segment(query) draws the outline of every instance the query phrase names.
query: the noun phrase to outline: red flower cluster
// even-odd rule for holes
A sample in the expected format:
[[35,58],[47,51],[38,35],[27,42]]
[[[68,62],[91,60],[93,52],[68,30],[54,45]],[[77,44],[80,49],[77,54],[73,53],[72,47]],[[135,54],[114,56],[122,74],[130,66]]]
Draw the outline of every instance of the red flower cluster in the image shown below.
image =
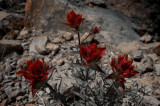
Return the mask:
[[74,28],[78,31],[79,29],[79,25],[83,23],[84,19],[83,17],[82,19],[82,14],[75,14],[75,12],[73,10],[68,13],[67,14],[67,21],[69,22],[65,23],[63,23],[72,28]]
[[97,44],[95,43],[90,44],[88,47],[86,47],[82,45],[81,45],[80,49],[80,53],[84,59],[83,63],[84,61],[84,65],[91,66],[96,63],[99,62],[99,61],[102,57],[104,54],[106,50],[106,47],[97,47]]
[[49,72],[46,71],[49,69],[49,65],[48,67],[44,62],[44,61],[42,62],[37,58],[35,62],[29,61],[27,61],[27,68],[29,69],[23,69],[23,71],[19,71],[18,70],[17,75],[23,75],[25,79],[30,80],[30,84],[32,87],[32,95],[34,96],[35,94],[42,85],[44,81],[47,77],[49,73]]
[[91,33],[94,34],[99,33],[100,29],[97,27],[91,29]]
[[126,54],[125,53],[122,57],[121,54],[118,58],[118,61],[116,61],[114,57],[114,59],[112,59],[111,64],[110,62],[113,72],[113,73],[108,76],[107,79],[114,79],[118,82],[120,82],[124,83],[126,80],[123,78],[130,78],[134,76],[139,73],[138,71],[134,70],[134,66],[132,66],[132,61],[130,60],[128,60],[128,55]]

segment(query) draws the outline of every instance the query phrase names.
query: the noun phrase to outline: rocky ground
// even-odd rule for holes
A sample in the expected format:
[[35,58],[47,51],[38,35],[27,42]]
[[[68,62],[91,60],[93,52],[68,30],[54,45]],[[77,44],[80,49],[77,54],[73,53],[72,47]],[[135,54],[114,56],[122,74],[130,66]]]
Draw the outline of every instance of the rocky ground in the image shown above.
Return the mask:
[[[131,19],[113,7],[111,8],[102,0],[92,0],[94,1],[86,0],[82,1],[74,0],[47,0],[45,3],[44,0],[39,1],[37,0],[27,0],[26,4],[23,2],[19,3],[21,9],[20,13],[9,8],[5,9],[1,9],[0,14],[0,75],[0,106],[43,106],[41,99],[37,97],[33,99],[30,90],[29,83],[22,77],[16,75],[16,72],[25,68],[26,68],[26,60],[33,60],[37,57],[44,60],[48,65],[53,66],[57,69],[57,73],[48,81],[53,86],[57,83],[59,83],[59,76],[61,76],[63,81],[63,93],[69,88],[73,86],[76,82],[71,75],[72,70],[71,61],[77,61],[78,55],[71,54],[71,52],[76,50],[77,45],[78,41],[76,34],[63,24],[66,20],[66,13],[72,9],[76,11],[76,13],[82,13],[85,18],[84,25],[81,26],[81,35],[82,39],[86,36],[89,29],[93,26],[97,26],[101,29],[100,33],[94,36],[90,37],[87,41],[87,43],[95,42],[101,46],[106,46],[107,50],[102,60],[100,61],[104,64],[101,65],[103,70],[110,68],[109,61],[113,55],[117,56],[124,53],[128,53],[130,58],[133,59],[133,62],[140,74],[133,78],[127,80],[126,85],[128,87],[132,85],[136,81],[138,85],[139,89],[138,93],[147,93],[141,101],[143,105],[148,106],[160,106],[160,42],[156,42],[153,37],[148,33],[144,33],[143,36],[136,33],[137,30],[141,30],[141,28],[131,21]],[[45,91],[39,91],[38,93],[43,99],[47,106],[53,102],[51,96],[49,95],[50,91],[49,89],[45,89]],[[125,97],[123,101],[124,101],[123,106],[125,106],[125,100],[131,97]],[[4,3],[5,0],[0,0],[0,3]],[[25,11],[23,6],[25,4],[26,6]],[[31,22],[33,27],[29,27]],[[67,71],[68,77],[65,74]],[[26,15],[24,16],[24,10]]]

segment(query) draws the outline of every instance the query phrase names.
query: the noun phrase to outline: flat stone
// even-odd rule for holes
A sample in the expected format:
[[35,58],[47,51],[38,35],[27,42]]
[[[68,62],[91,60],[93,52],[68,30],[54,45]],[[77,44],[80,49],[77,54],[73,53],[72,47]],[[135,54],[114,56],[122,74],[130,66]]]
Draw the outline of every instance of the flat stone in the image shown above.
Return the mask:
[[0,84],[3,80],[3,76],[4,75],[0,74]]
[[156,61],[160,58],[156,55],[158,54],[152,53],[154,54],[149,54],[145,55],[150,57],[155,61]]
[[62,35],[66,41],[69,41],[73,39],[73,34],[69,32],[64,31],[60,31],[59,30],[58,35]]
[[143,57],[145,58],[141,59],[141,62],[138,66],[138,67],[141,71],[141,75],[142,74],[153,71],[154,66],[153,68],[154,60],[153,62],[152,58],[148,57]]
[[19,96],[15,99],[19,101],[20,100],[22,100],[23,96]]
[[44,59],[45,63],[49,63],[51,60],[49,57],[45,56]]
[[160,105],[160,101],[155,98],[151,96],[144,96],[143,102],[142,100],[143,105],[147,106],[148,104],[147,103],[151,104],[153,106],[159,106]]
[[46,92],[49,93],[51,92],[49,88],[46,88]]
[[135,61],[139,61],[144,57],[143,54],[142,50],[138,50],[134,52],[133,53],[133,57]]
[[62,38],[53,38],[55,39],[51,40],[51,42],[56,44],[61,43],[63,43],[65,40]]
[[42,47],[44,48],[39,47],[41,46],[35,45],[35,49],[39,54],[44,55],[48,54],[49,53],[46,48]]
[[46,47],[48,49],[52,51],[58,51],[60,49],[59,45],[51,43],[48,43]]
[[16,40],[0,40],[0,54],[4,54],[4,56],[11,53],[16,52],[20,54],[24,53],[23,52],[23,48],[20,41]]
[[62,65],[66,62],[62,59],[61,59],[57,61],[57,65],[61,66]]
[[9,15],[9,14],[3,11],[0,11],[0,21],[4,18]]
[[142,42],[148,43],[151,42],[152,38],[153,37],[149,34],[147,33],[141,37],[140,40]]
[[154,64],[157,75],[160,76],[160,64]]
[[20,33],[21,36],[27,35],[29,33],[28,30],[22,30]]
[[132,53],[138,50],[139,48],[139,46],[138,42],[135,41],[130,43],[124,42],[120,43],[117,48],[118,50],[124,53]]
[[13,87],[7,86],[9,87],[5,88],[5,92],[9,98],[14,98],[24,94],[25,93],[21,91],[19,87]]
[[5,71],[7,72],[11,72],[12,68],[9,62],[5,62]]
[[37,106],[34,104],[27,104],[24,106]]
[[160,55],[160,42],[158,42],[153,48],[153,52],[157,54],[159,57]]
[[28,56],[26,57],[22,57],[22,58],[18,60],[17,64],[17,68],[21,68],[19,67],[26,68],[27,66],[27,62],[28,60],[31,61],[35,58],[32,56]]
[[48,40],[48,37],[46,36],[40,36],[42,37],[38,37],[32,40],[32,41],[29,48],[29,52],[38,53],[38,52],[43,53],[47,51],[45,47]]
[[29,31],[25,29],[23,29],[18,36],[17,39],[26,39],[28,37],[27,33],[28,35]]

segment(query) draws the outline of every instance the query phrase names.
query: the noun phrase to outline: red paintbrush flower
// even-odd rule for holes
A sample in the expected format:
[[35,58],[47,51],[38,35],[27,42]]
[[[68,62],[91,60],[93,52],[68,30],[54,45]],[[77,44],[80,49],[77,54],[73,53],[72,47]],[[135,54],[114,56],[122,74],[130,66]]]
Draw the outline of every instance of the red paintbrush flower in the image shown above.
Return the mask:
[[100,29],[97,27],[91,29],[91,33],[94,34],[99,33]]
[[82,19],[82,14],[75,14],[75,12],[73,10],[68,13],[67,14],[67,21],[69,22],[63,23],[72,28],[74,28],[78,31],[79,30],[79,26],[83,23],[84,19],[83,17]]
[[113,73],[108,76],[107,79],[114,79],[118,82],[120,82],[124,83],[126,81],[125,78],[130,78],[134,76],[139,73],[138,71],[134,70],[134,66],[132,66],[132,61],[130,60],[128,60],[128,54],[124,54],[122,57],[121,55],[119,56],[117,62],[115,58],[111,60],[111,63],[110,64],[112,68],[113,72]]
[[99,61],[102,57],[104,54],[106,50],[106,47],[97,47],[97,44],[95,43],[90,44],[88,47],[86,47],[82,45],[81,45],[80,49],[80,53],[84,60],[83,59],[84,65],[91,66],[96,63],[99,62]]
[[46,71],[49,69],[49,65],[48,67],[44,62],[44,61],[42,62],[37,58],[35,62],[29,61],[27,61],[27,68],[29,69],[23,69],[23,71],[19,71],[18,70],[17,75],[23,75],[25,79],[30,80],[30,84],[32,87],[32,92],[33,98],[35,94],[42,85],[44,81],[47,77],[49,73],[49,72]]

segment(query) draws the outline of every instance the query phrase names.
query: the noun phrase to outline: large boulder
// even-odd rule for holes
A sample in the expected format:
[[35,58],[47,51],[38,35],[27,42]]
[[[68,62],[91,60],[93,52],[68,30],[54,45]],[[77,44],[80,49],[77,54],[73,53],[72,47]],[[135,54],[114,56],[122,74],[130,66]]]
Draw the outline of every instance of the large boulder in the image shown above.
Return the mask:
[[[132,23],[127,17],[118,11],[105,8],[101,7],[97,5],[92,8],[87,5],[84,4],[88,2],[80,1],[77,2],[73,0],[45,0],[47,1],[41,0],[42,1],[36,0],[27,0],[25,11],[25,16],[32,20],[33,24],[36,28],[43,29],[44,31],[57,32],[58,30],[71,31],[65,24],[64,26],[64,22],[66,22],[66,13],[73,9],[76,13],[82,13],[85,20],[84,24],[81,27],[81,34],[87,32],[92,28],[90,27],[96,26],[100,27],[101,31],[103,31],[106,33],[100,33],[98,36],[100,40],[102,37],[105,42],[111,42],[116,45],[120,43],[125,41],[129,42],[134,41],[134,40],[139,41],[139,37],[137,33],[132,29],[137,29],[137,26]],[[107,39],[108,37],[109,35],[111,39]],[[106,34],[108,35],[106,38]]]

